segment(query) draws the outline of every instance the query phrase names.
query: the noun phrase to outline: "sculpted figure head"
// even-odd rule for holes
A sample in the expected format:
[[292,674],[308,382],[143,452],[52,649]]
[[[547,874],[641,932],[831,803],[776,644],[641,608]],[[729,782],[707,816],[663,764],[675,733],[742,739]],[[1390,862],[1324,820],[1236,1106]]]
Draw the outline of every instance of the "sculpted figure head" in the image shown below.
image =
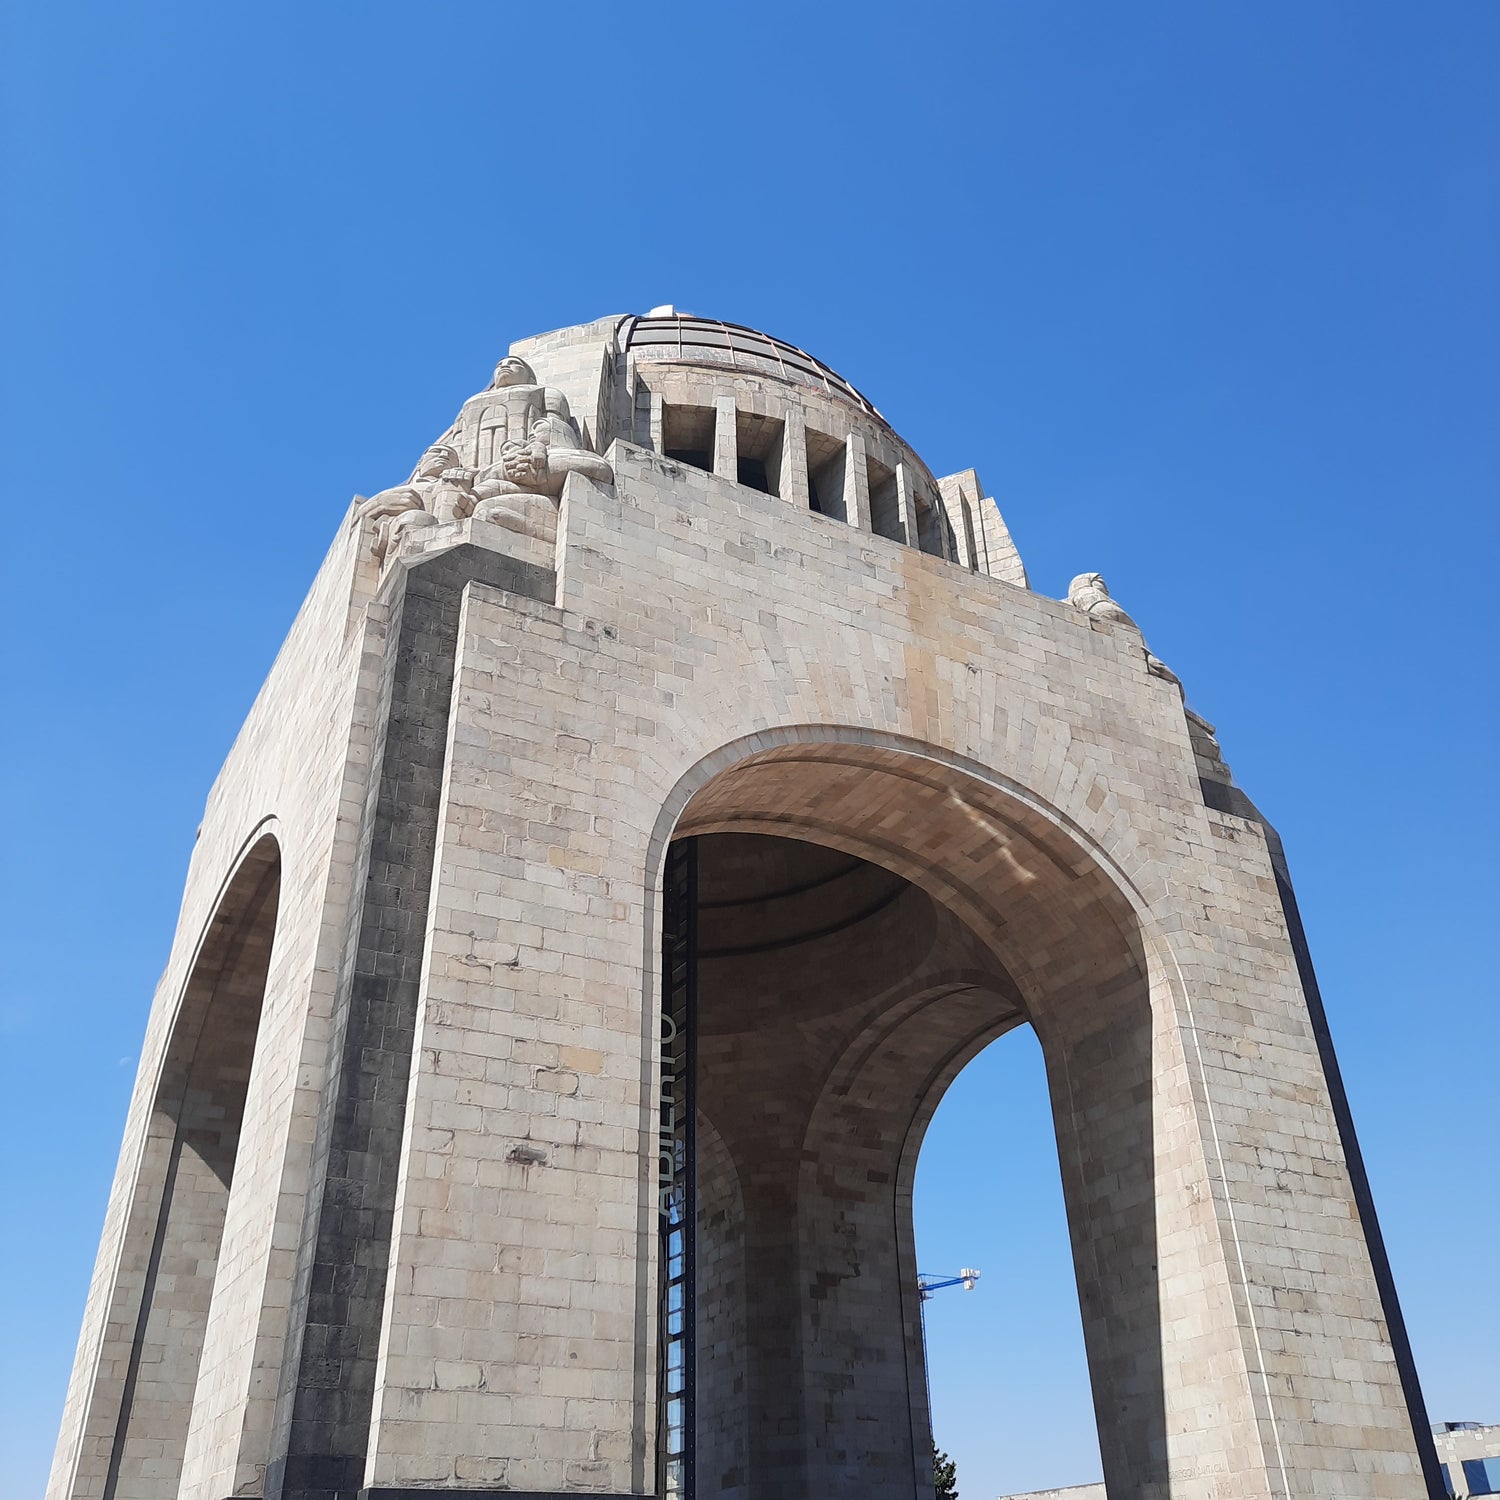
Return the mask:
[[1139,628],[1129,614],[1113,599],[1102,575],[1096,572],[1077,575],[1068,586],[1068,602],[1092,619]]
[[553,448],[571,448],[577,446],[576,436],[569,423],[554,415],[550,414],[533,421],[527,436],[532,443],[539,442]]
[[1101,598],[1110,598],[1110,591],[1102,575],[1096,572],[1091,572],[1075,576],[1068,587],[1068,600],[1076,606],[1086,609]]
[[425,451],[413,474],[412,479],[427,479],[439,477],[446,469],[458,467],[460,463],[459,455],[453,448],[445,444],[434,444]]
[[535,373],[526,361],[517,356],[507,355],[496,365],[492,381],[492,388],[502,388],[519,385],[536,385]]

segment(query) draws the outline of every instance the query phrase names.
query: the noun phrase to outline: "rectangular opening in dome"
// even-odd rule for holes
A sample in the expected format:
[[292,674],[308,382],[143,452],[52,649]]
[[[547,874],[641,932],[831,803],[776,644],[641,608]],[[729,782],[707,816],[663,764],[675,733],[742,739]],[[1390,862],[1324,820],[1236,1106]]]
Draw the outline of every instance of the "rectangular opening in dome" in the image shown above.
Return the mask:
[[780,496],[784,427],[783,420],[740,410],[736,415],[736,433],[738,480],[740,484],[773,496]]
[[917,544],[921,551],[930,555],[946,558],[956,555],[950,537],[945,535],[945,531],[951,532],[944,512],[935,495],[924,486],[918,488],[916,499],[918,534]]
[[675,405],[664,403],[662,423],[663,439],[663,456],[711,473],[714,467],[715,412],[713,407]]
[[845,463],[846,445],[844,441],[808,428],[806,432],[809,509],[834,519],[848,521],[845,495]]
[[867,478],[872,530],[876,534],[902,543],[907,540],[901,515],[896,472],[873,457],[867,457]]

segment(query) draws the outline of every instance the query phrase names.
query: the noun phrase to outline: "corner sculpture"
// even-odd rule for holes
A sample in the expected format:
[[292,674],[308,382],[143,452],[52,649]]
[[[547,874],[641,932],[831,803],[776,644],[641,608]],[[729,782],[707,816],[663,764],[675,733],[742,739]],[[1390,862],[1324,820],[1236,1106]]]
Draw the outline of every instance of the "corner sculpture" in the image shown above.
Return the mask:
[[608,486],[614,479],[610,464],[583,444],[563,392],[539,383],[530,364],[511,354],[497,364],[489,389],[496,398],[482,410],[473,434],[477,462],[466,467],[453,443],[459,424],[427,451],[408,482],[366,498],[356,496],[356,522],[377,521],[375,552],[382,564],[398,550],[401,537],[421,527],[473,518],[536,534],[539,525],[530,496],[547,496],[556,504],[569,474],[577,473]]
[[[1154,655],[1142,638],[1142,648],[1148,672],[1176,686],[1182,699],[1183,711],[1188,723],[1191,742],[1202,762],[1228,774],[1215,727],[1187,704],[1185,689],[1179,677],[1159,658]],[[1096,571],[1075,576],[1070,583],[1067,597],[1069,603],[1093,620],[1123,625],[1140,633],[1139,625],[1112,596],[1104,577]]]
[[425,452],[407,483],[389,488],[368,499],[356,495],[356,522],[376,521],[375,552],[381,563],[397,546],[400,535],[415,528],[465,519],[472,514],[476,503],[472,471],[462,466],[456,451],[447,444],[437,443]]
[[[1112,624],[1122,624],[1140,633],[1139,625],[1112,596],[1104,577],[1096,571],[1075,576],[1070,583],[1067,596],[1068,602],[1093,619]],[[1173,671],[1149,650],[1143,639],[1142,644],[1148,672],[1174,684],[1183,692],[1181,681]]]

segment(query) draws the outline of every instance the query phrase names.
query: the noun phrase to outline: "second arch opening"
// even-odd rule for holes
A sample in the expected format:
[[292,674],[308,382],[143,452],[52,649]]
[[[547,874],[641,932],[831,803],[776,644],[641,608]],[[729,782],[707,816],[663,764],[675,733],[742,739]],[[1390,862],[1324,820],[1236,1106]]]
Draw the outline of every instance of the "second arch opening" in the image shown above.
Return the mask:
[[696,839],[696,1490],[700,1496],[794,1495],[816,1478],[817,1492],[904,1495],[930,1479],[930,1441],[911,1206],[915,1163],[923,1129],[948,1082],[980,1047],[1025,1019],[1015,986],[971,931],[918,887],[881,865],[818,844],[772,835],[720,833]]
[[663,1494],[751,1500],[801,1496],[908,1497],[931,1493],[931,1439],[912,1216],[912,1192],[923,1132],[950,1082],[987,1043],[1027,1021],[1034,1025],[1045,1056],[1093,1383],[1132,1394],[1097,1412],[1105,1472],[1150,1477],[1161,1461],[1164,1412],[1156,1249],[1150,988],[1139,926],[1116,883],[1064,828],[1007,792],[904,749],[821,743],[762,750],[718,771],[685,802],[667,862],[663,964],[666,1031],[691,1016],[663,1070],[678,1086],[666,1114],[692,1126],[689,1150],[663,1156],[682,1173],[679,1218],[663,1217]]

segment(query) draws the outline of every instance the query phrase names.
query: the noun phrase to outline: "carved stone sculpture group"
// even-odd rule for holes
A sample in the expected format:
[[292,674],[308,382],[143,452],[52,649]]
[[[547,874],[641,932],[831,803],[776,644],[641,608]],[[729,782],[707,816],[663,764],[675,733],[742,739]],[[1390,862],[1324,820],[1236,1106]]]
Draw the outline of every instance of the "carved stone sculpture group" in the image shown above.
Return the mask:
[[493,520],[524,530],[531,530],[536,497],[548,497],[555,507],[570,472],[607,484],[614,479],[610,464],[583,445],[562,392],[540,385],[527,362],[512,354],[499,361],[488,393],[495,398],[480,413],[476,445],[477,465],[465,465],[459,451],[446,440],[430,446],[407,482],[358,501],[357,519],[376,521],[375,551],[382,563],[397,550],[400,538],[417,528],[466,519]]

